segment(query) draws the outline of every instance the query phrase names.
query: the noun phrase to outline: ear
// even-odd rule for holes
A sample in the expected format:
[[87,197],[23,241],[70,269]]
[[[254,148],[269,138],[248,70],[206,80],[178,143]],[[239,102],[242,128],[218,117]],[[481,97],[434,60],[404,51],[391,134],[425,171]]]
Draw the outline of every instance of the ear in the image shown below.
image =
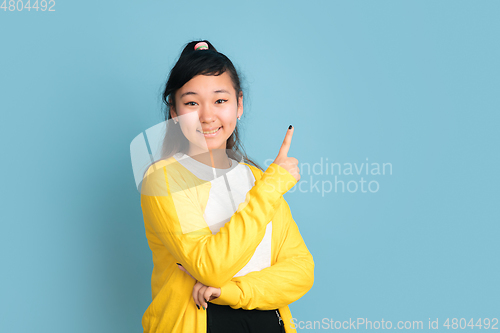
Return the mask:
[[172,104],[172,100],[173,99],[169,98],[169,104],[171,105],[170,108],[170,113],[172,118],[178,117],[177,116],[177,112],[176,114],[175,108]]
[[241,91],[238,98],[238,104],[237,117],[241,117],[243,113],[243,92]]

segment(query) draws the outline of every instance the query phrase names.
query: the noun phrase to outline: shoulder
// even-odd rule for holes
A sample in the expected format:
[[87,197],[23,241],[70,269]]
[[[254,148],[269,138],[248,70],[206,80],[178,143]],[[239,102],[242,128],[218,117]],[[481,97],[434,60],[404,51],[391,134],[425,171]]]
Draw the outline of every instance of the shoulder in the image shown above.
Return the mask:
[[169,158],[158,160],[151,163],[144,174],[143,180],[148,179],[159,177],[164,178],[166,174],[176,174],[182,172],[182,167],[174,157],[169,157]]
[[167,158],[153,162],[147,169],[144,175],[142,185],[142,194],[157,196],[166,196],[170,193],[177,192],[183,192],[188,189],[192,189],[205,182],[197,178],[173,157]]
[[145,173],[145,177],[146,177],[156,172],[173,163],[176,160],[172,157],[168,157],[170,158],[158,160],[152,163],[147,169]]
[[260,179],[262,176],[264,172],[258,168],[252,165],[245,162],[239,162],[239,163],[248,167],[252,173],[256,181]]
[[172,156],[165,159],[158,160],[151,164],[147,169],[145,173],[145,177],[156,172],[160,171],[165,174],[169,174],[169,178],[185,178],[190,176],[194,176],[191,171],[190,171],[178,161],[175,157]]

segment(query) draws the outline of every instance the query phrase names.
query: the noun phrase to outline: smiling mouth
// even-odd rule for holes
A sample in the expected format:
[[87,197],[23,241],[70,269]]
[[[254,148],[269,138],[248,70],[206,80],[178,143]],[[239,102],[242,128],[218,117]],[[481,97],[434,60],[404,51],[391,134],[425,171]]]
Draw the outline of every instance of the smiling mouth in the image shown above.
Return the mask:
[[217,129],[210,131],[203,131],[197,130],[198,132],[203,134],[205,135],[209,135],[217,133],[222,127],[222,126],[218,127]]

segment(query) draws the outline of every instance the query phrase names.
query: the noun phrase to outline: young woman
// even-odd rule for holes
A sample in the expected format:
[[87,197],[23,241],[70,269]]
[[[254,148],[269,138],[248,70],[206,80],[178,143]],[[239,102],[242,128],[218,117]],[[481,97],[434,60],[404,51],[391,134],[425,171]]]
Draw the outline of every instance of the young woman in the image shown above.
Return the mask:
[[238,74],[230,60],[206,40],[189,42],[170,73],[163,95],[163,100],[167,106],[165,117],[167,128],[162,147],[162,158],[150,166],[142,182],[141,199],[147,239],[153,255],[152,302],[144,314],[142,321],[144,332],[193,332],[197,333],[244,332],[296,332],[288,305],[301,297],[312,287],[314,279],[314,262],[292,217],[289,206],[282,196],[300,180],[297,158],[287,156],[294,129],[290,124],[276,159],[265,171],[247,157],[242,147],[238,134],[238,124],[243,113],[243,95]]

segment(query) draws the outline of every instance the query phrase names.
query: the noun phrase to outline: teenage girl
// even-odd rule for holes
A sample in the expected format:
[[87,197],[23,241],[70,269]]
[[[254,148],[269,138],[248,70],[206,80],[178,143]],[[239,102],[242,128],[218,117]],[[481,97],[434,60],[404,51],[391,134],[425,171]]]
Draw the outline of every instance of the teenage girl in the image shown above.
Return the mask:
[[265,171],[245,154],[238,133],[238,124],[243,113],[243,95],[238,74],[230,60],[206,40],[188,42],[170,73],[163,94],[163,100],[167,107],[165,114],[167,128],[162,147],[162,158],[149,167],[142,182],[141,199],[147,239],[153,255],[152,302],[144,314],[142,321],[144,332],[193,332],[197,333],[244,332],[296,332],[288,305],[301,297],[312,287],[314,278],[314,262],[291,215],[290,208],[282,196],[300,180],[297,158],[287,156],[294,129],[290,124],[276,159]]

